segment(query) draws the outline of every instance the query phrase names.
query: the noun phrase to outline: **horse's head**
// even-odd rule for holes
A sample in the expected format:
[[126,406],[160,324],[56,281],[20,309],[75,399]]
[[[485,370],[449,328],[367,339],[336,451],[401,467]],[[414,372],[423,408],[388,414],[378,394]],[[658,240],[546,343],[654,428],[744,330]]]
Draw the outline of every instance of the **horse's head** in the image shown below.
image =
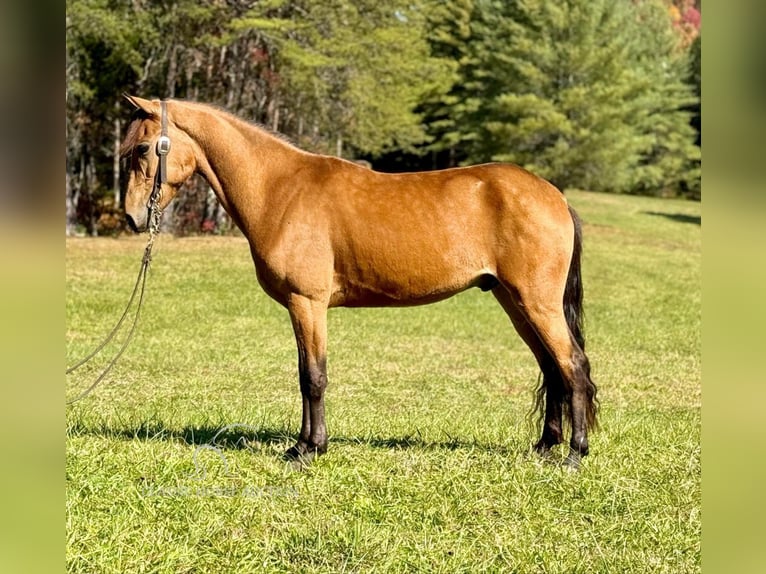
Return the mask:
[[125,196],[125,210],[128,223],[134,231],[145,230],[148,224],[149,206],[151,196],[156,182],[160,190],[156,202],[159,209],[164,209],[177,193],[179,188],[196,170],[196,162],[192,140],[186,133],[177,128],[170,117],[166,117],[166,135],[170,142],[166,157],[166,171],[163,184],[158,181],[158,172],[160,165],[160,155],[168,146],[167,141],[161,142],[162,130],[162,111],[160,101],[151,101],[131,96],[125,96],[136,108],[120,150],[120,155],[128,161],[128,178]]

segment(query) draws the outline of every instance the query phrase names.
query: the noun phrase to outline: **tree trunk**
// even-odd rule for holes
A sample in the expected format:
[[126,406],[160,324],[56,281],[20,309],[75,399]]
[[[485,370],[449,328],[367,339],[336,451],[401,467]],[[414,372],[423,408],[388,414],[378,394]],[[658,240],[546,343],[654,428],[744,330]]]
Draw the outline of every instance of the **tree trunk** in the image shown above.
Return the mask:
[[178,59],[178,45],[174,45],[170,49],[167,77],[166,80],[166,91],[165,98],[173,98],[175,95],[175,89],[177,69]]
[[98,236],[98,228],[97,224],[98,220],[98,215],[97,208],[94,197],[94,190],[96,186],[96,166],[95,157],[89,154],[88,161],[86,165],[86,189],[88,201],[88,222],[89,232],[91,236],[96,237]]
[[274,110],[272,118],[272,131],[277,132],[279,127],[280,113],[280,109],[277,103],[275,103]]
[[73,184],[73,178],[68,169],[67,168],[66,175],[66,235],[69,236],[74,235],[76,231],[77,217],[76,208],[79,195],[79,192]]
[[[113,162],[113,188],[115,209],[120,207],[121,203],[120,167],[120,156],[119,152],[121,140],[121,122],[118,116],[114,121],[114,133]],[[119,109],[119,102],[114,106]]]

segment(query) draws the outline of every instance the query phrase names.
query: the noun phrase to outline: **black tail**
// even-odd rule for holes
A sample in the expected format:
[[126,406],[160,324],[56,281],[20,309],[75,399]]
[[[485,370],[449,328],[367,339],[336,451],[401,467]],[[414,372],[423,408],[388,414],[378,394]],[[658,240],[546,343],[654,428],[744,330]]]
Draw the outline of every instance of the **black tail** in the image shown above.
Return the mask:
[[569,211],[574,224],[574,241],[572,257],[566,284],[563,302],[565,315],[568,326],[575,340],[583,351],[585,350],[585,343],[583,329],[583,290],[581,274],[582,235],[581,222],[575,211],[569,205]]
[[[574,239],[572,256],[563,299],[564,312],[567,324],[574,340],[583,352],[582,370],[586,380],[588,401],[586,416],[588,429],[597,429],[597,414],[598,408],[597,389],[590,376],[590,366],[587,358],[584,354],[585,344],[583,325],[583,289],[581,271],[582,237],[581,221],[570,205],[569,210],[574,226]],[[533,409],[537,411],[541,421],[545,416],[545,402],[555,402],[561,406],[564,424],[569,420],[569,407],[571,399],[571,391],[564,382],[553,357],[549,354],[541,364],[542,376],[542,383],[537,391],[535,402]]]
[[[566,321],[573,337],[584,354],[585,348],[585,339],[583,329],[583,289],[581,273],[582,233],[580,218],[570,205],[569,209],[574,225],[574,238],[572,258],[566,284],[563,302]],[[587,426],[591,430],[597,428],[597,414],[599,403],[597,397],[597,388],[591,379],[589,359],[585,355],[582,367],[586,379],[588,402],[586,414]]]

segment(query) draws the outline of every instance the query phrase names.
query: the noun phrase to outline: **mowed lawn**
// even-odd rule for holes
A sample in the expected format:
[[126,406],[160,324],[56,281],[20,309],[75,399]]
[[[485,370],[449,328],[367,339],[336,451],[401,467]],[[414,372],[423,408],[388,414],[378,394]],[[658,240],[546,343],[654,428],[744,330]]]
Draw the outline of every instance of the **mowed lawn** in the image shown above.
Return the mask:
[[[295,470],[280,457],[293,442],[301,424],[296,350],[287,312],[265,295],[256,281],[246,241],[241,238],[159,238],[147,285],[146,301],[135,339],[106,382],[87,398],[67,408],[66,469],[67,570],[86,573],[395,572],[700,572],[701,278],[701,206],[697,203],[572,191],[567,195],[584,220],[584,270],[587,346],[601,402],[601,430],[591,436],[591,454],[576,474],[560,467],[563,449],[545,463],[529,451],[539,432],[528,416],[537,382],[537,365],[491,294],[474,289],[435,305],[400,309],[338,309],[330,311],[327,411],[331,450],[306,470]],[[99,343],[121,314],[136,276],[146,237],[66,240],[66,355],[70,365]],[[107,359],[67,377],[66,395],[71,398],[90,383]]]

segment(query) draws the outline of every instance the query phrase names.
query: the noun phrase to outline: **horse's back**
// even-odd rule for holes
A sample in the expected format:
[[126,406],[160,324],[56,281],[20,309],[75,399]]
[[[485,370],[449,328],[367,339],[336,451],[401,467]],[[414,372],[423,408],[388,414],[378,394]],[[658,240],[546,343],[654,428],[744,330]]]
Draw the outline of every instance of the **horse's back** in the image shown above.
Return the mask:
[[[559,214],[566,211],[566,201],[560,191],[548,181],[514,164],[492,163],[423,172],[385,173],[362,168],[349,162],[343,162],[343,167],[327,180],[336,210],[355,209],[354,216],[385,221],[390,214],[395,220],[401,212],[417,212],[420,217],[437,219],[459,217],[458,213],[467,211],[471,214],[484,211],[499,212],[504,210],[529,211],[531,215],[543,215],[550,210]],[[319,193],[328,193],[327,188]]]
[[495,163],[437,171],[394,174],[381,173],[353,166],[350,174],[339,174],[323,193],[331,196],[327,203],[328,214],[338,242],[343,244],[360,239],[371,241],[381,248],[388,244],[401,248],[402,244],[442,253],[446,256],[455,256],[452,252],[488,248],[499,241],[509,241],[513,235],[544,233],[570,222],[566,200],[561,192],[549,182],[516,165]]

